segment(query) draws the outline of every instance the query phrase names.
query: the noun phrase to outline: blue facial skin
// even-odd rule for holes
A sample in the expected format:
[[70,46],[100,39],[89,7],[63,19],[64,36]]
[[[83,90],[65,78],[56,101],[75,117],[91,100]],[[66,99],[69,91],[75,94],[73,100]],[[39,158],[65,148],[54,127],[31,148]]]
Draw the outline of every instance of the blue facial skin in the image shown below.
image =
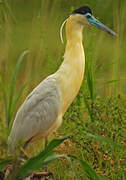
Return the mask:
[[87,13],[84,15],[90,24],[104,31],[105,31],[114,36],[117,36],[117,34],[109,28],[99,21],[92,15],[89,13]]

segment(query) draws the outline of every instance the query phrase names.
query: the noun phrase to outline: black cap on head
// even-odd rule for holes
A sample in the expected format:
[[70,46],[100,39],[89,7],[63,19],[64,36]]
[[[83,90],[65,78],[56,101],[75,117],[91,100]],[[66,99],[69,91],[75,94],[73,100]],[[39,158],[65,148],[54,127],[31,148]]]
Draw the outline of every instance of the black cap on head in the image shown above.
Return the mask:
[[87,6],[83,6],[79,8],[75,10],[74,10],[72,14],[81,14],[85,15],[86,13],[90,13],[92,16],[92,12],[91,9]]

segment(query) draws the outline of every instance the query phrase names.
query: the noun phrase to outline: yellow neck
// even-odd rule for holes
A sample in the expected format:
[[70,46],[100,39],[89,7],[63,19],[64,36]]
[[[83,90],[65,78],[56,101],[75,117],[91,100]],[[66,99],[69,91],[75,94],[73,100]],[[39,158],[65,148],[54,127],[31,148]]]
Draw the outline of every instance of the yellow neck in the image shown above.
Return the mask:
[[83,78],[84,73],[85,59],[83,47],[82,42],[82,27],[74,22],[74,21],[71,17],[67,20],[66,27],[66,33],[67,43],[64,58],[64,60],[58,71],[55,74],[60,88],[62,100],[62,105],[61,109],[63,115],[64,114],[69,106],[70,105],[77,94],[80,88]]
[[[66,36],[67,44],[68,45],[72,43],[82,43],[82,32],[83,26],[80,24],[75,21],[77,21],[74,16],[70,16],[67,20],[66,25]],[[66,47],[67,50],[67,45]]]

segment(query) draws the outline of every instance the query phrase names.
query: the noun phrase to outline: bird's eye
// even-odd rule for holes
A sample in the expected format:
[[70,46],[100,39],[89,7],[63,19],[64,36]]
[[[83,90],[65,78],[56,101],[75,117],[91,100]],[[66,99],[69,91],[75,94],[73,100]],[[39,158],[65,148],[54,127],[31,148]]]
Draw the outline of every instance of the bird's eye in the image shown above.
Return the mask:
[[92,16],[88,15],[85,17],[89,18]]

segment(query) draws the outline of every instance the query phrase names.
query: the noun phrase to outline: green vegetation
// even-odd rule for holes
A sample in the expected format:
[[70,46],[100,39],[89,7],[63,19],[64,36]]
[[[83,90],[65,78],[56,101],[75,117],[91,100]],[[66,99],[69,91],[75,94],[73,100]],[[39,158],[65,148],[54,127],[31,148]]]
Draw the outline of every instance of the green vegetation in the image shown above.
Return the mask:
[[[35,0],[26,1],[24,0],[1,0],[0,4],[0,85],[0,171],[4,171],[5,165],[13,161],[7,150],[7,140],[8,134],[17,110],[27,96],[37,84],[50,74],[54,73],[61,64],[65,46],[60,42],[59,30],[62,23],[68,16],[72,10],[85,4],[90,6],[93,10],[95,16],[112,29],[118,33],[118,38],[114,38],[107,34],[95,28],[85,27],[83,34],[84,44],[86,59],[85,76],[79,93],[65,115],[63,123],[55,135],[51,135],[51,139],[69,134],[72,135],[67,139],[61,138],[55,146],[48,152],[42,151],[43,143],[42,141],[29,145],[25,153],[32,158],[19,166],[18,169],[20,178],[33,170],[37,170],[45,164],[49,163],[49,168],[56,176],[56,180],[91,179],[116,180],[125,180],[126,178],[126,112],[126,99],[125,95],[126,87],[126,73],[125,68],[126,64],[125,60],[126,44],[125,30],[126,2],[117,0],[113,1],[99,0],[95,0],[91,1],[87,0],[66,0]],[[36,165],[30,169],[31,163],[34,158]],[[42,158],[41,166],[37,160],[38,156]],[[57,148],[55,153],[53,148]],[[55,142],[53,139],[50,144]],[[52,162],[53,159],[58,159]],[[63,33],[65,40],[65,33]]]

